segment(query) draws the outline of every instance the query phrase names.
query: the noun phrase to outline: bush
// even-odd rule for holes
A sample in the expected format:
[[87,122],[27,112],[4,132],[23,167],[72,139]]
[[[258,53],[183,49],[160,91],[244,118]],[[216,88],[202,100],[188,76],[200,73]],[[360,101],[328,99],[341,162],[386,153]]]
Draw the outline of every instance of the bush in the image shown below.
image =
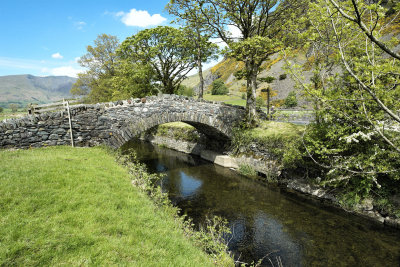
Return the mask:
[[1,114],[4,110],[1,106],[0,108],[0,112]]
[[283,75],[282,73],[279,77],[279,80],[283,80],[287,78],[287,74],[285,72]]
[[259,95],[256,99],[256,106],[259,108],[263,107],[265,104],[264,99],[260,96]]
[[194,93],[193,88],[187,87],[189,86],[181,85],[180,84],[179,88],[175,89],[175,94],[180,95],[191,97],[195,94]]
[[291,91],[288,95],[286,99],[285,100],[284,104],[285,106],[290,108],[291,107],[296,107],[298,103],[296,93],[295,91]]
[[221,79],[217,79],[213,81],[212,86],[211,94],[214,95],[225,95],[230,91]]
[[272,83],[276,78],[271,76],[268,76],[263,79],[263,80],[268,83]]
[[10,108],[12,112],[17,112],[19,107],[19,105],[14,103],[12,104],[10,104],[9,107]]

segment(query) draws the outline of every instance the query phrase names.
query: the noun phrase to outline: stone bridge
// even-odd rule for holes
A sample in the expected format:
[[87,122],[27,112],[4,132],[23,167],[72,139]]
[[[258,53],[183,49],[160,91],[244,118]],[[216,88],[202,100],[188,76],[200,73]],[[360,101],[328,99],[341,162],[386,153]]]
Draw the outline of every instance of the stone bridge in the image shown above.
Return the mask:
[[[91,146],[105,144],[117,148],[142,132],[158,125],[170,122],[182,121],[193,126],[200,132],[213,139],[227,140],[231,137],[232,129],[243,117],[245,113],[244,108],[215,102],[201,101],[186,97],[173,95],[150,96],[143,101],[139,99],[134,99],[112,103],[104,103],[92,105],[76,105],[70,107],[73,139],[76,146]],[[69,119],[67,111],[58,111],[32,115],[18,119],[12,119],[0,122],[0,148],[23,148],[71,144]]]

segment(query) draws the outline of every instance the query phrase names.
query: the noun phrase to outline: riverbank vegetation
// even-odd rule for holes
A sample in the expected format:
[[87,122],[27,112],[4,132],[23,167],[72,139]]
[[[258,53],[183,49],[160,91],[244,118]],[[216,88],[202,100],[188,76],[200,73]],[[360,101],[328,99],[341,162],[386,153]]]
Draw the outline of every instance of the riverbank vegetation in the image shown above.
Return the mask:
[[258,150],[269,154],[269,157],[275,160],[285,168],[291,168],[302,164],[298,163],[302,160],[301,137],[305,127],[301,125],[297,125],[290,123],[267,121],[260,121],[258,127],[249,129],[245,128],[244,129],[238,128],[234,130],[232,142],[232,150],[236,155],[253,153],[254,147]]
[[183,221],[176,216],[176,209],[169,205],[161,205],[150,200],[147,195],[137,186],[132,186],[131,177],[148,176],[144,169],[135,169],[142,172],[128,174],[128,169],[116,163],[115,158],[100,147],[90,148],[50,147],[38,149],[7,151],[0,151],[0,265],[127,265],[160,266],[215,266],[213,260],[194,242],[193,233],[186,228],[182,228]]

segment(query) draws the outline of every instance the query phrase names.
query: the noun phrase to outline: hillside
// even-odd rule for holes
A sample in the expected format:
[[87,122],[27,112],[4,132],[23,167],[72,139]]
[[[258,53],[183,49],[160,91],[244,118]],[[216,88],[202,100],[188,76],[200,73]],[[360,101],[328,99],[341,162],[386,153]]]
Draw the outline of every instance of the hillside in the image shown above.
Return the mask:
[[[257,92],[257,96],[261,91],[261,89],[269,87],[273,90],[272,104],[279,106],[291,91],[296,91],[300,106],[307,105],[307,101],[301,97],[300,91],[296,89],[294,80],[287,74],[285,78],[284,61],[276,54],[263,64],[264,70],[259,74],[258,78],[273,77],[273,79],[270,83],[264,82],[259,84]],[[245,92],[246,84],[246,80],[238,80],[234,77],[234,73],[244,67],[242,62],[238,62],[233,59],[229,58],[220,62],[213,67],[204,71],[203,73],[205,82],[206,94],[210,92],[211,88],[211,84],[216,78],[221,78],[229,88],[229,96],[240,99]],[[198,74],[194,74],[183,81],[183,85],[193,88],[197,91],[199,80]],[[296,56],[296,61],[301,64],[305,62],[305,57],[300,54]],[[307,80],[312,76],[312,71],[305,71],[304,75]]]
[[0,106],[6,107],[11,103],[17,103],[22,107],[29,103],[45,103],[55,101],[64,98],[71,97],[69,92],[76,79],[71,77],[63,76],[57,76],[39,77],[31,75],[11,75],[9,76],[0,76]]

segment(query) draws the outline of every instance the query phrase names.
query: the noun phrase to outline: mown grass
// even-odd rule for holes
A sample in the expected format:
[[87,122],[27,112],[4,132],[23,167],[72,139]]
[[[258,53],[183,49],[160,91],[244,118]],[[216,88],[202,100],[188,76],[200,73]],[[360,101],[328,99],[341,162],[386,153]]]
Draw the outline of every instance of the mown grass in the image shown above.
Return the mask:
[[163,209],[155,206],[147,196],[131,185],[126,169],[116,163],[113,157],[102,148],[84,148],[51,147],[42,149],[7,151],[0,151],[0,266],[59,265],[100,265],[167,266],[208,266],[212,265],[207,255],[185,238],[182,231],[175,223],[173,216]]
[[241,98],[241,97],[234,95],[217,95],[205,94],[204,97],[205,100],[212,101],[216,101],[223,102],[229,104],[242,106],[246,106],[246,100],[242,99]]

